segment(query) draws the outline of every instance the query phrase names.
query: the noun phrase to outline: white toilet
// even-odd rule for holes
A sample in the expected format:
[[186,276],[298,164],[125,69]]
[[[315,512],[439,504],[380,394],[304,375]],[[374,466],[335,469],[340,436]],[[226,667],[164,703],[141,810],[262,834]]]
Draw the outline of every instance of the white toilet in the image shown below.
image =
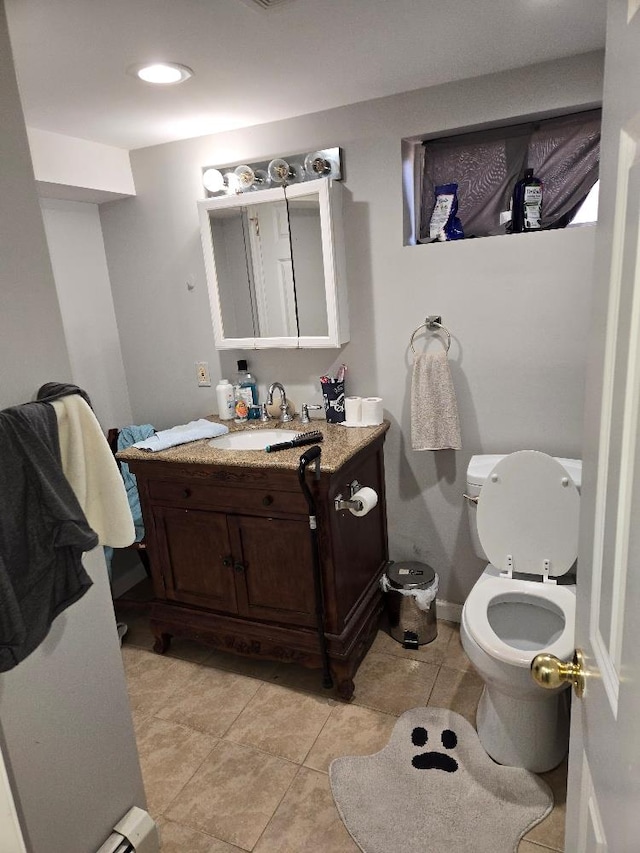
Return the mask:
[[567,662],[573,658],[575,615],[575,577],[562,577],[574,568],[577,555],[581,474],[581,460],[558,459],[536,451],[520,451],[507,456],[473,456],[469,463],[467,480],[472,536],[477,554],[490,562],[467,598],[462,611],[461,630],[462,646],[485,683],[477,714],[477,733],[486,752],[498,763],[543,772],[558,765],[568,750],[569,694],[564,687],[552,691],[539,687],[530,676],[530,663],[537,654],[550,653]]

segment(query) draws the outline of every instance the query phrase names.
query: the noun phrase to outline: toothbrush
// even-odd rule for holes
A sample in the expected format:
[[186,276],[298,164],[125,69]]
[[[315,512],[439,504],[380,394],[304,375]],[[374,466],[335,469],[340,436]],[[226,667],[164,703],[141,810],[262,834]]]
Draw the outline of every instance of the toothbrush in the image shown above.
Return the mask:
[[317,430],[300,433],[290,440],[266,446],[264,450],[268,453],[315,443],[323,441],[323,433]]

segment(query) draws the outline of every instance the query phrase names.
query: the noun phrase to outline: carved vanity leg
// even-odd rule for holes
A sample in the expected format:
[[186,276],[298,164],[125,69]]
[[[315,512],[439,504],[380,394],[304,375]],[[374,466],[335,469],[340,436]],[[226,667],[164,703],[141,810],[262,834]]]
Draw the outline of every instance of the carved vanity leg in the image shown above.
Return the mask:
[[347,702],[348,702],[352,699],[355,687],[353,680],[349,678],[338,682],[337,689],[338,694],[340,698]]
[[352,699],[355,687],[353,679],[354,674],[351,666],[347,663],[331,661],[331,669],[336,685],[336,689],[339,697],[347,702]]
[[155,640],[153,647],[154,652],[161,654],[165,654],[169,650],[171,643],[172,635],[168,633],[159,632],[161,633],[154,634]]

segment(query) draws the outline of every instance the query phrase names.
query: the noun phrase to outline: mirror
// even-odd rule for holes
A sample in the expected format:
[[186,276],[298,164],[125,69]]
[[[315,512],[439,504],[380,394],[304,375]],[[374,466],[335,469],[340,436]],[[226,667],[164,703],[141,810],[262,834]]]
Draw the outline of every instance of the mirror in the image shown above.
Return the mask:
[[247,263],[247,254],[248,216],[245,208],[227,210],[209,211],[209,220],[216,261],[216,267],[219,285],[219,296],[225,331],[231,337],[253,337],[256,333],[256,320],[254,312],[254,305],[251,299],[252,284],[249,279],[250,267]]
[[[328,191],[330,181],[323,180],[295,186],[200,201],[203,245],[209,281],[216,342],[219,347],[276,346],[336,346],[346,340],[338,322],[339,312],[335,310],[337,280],[336,259]],[[344,315],[346,306],[340,305]]]
[[325,297],[325,280],[323,264],[322,237],[319,200],[318,196],[311,194],[288,199],[288,213],[297,309],[298,327],[298,334],[302,336],[319,336],[328,335],[327,307]]
[[328,334],[319,201],[317,193],[298,198],[255,204],[243,204],[234,209],[209,210],[209,221],[215,259],[223,326],[227,337],[275,337],[322,336]]

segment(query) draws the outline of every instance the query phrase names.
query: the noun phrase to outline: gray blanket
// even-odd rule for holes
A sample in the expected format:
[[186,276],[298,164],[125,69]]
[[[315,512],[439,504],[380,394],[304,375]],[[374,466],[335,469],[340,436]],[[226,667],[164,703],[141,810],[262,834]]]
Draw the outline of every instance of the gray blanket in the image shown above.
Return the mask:
[[82,510],[61,468],[57,421],[53,407],[44,402],[34,402],[0,411],[0,671],[10,670],[31,653],[43,640],[56,616],[85,593],[92,583],[81,562],[82,553],[96,546],[99,538],[89,526]]

